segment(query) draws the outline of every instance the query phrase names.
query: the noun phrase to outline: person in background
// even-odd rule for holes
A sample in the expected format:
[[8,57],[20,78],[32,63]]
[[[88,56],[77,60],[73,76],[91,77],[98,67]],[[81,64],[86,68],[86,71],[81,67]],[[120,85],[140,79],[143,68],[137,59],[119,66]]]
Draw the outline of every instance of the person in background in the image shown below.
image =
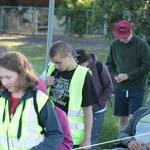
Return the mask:
[[90,148],[91,144],[91,133],[93,120],[92,105],[98,103],[97,98],[98,100],[97,96],[92,80],[90,70],[77,64],[73,56],[72,52],[72,48],[66,43],[62,41],[55,41],[57,42],[53,43],[50,49],[49,54],[52,63],[47,70],[47,79],[45,80],[48,91],[48,94],[51,100],[53,100],[54,104],[65,112],[67,115],[68,120],[70,125],[72,137],[73,139],[73,148],[84,147],[83,149],[86,150]]
[[111,43],[110,50],[108,55],[106,64],[108,67],[110,73],[114,82],[115,87],[114,98],[114,115],[119,116],[119,131],[124,128],[124,127],[127,123],[129,118],[136,110],[142,106],[143,99],[146,85],[147,75],[150,70],[150,50],[149,46],[146,41],[133,33],[131,23],[125,20],[121,21],[116,25],[114,35],[117,39],[116,39]]
[[[33,92],[39,81],[39,77],[35,73],[31,65],[25,56],[17,52],[6,52],[0,60],[0,78],[1,84],[3,89],[0,95],[0,102],[1,100],[0,109],[0,120],[1,118],[0,127],[0,150],[13,149],[18,150],[22,149],[27,150],[48,150],[50,149],[57,150],[61,144],[63,140],[63,133],[57,116],[50,101],[48,96],[42,92],[37,91],[36,95],[39,117],[38,117],[33,103]],[[42,133],[42,128],[43,127],[45,128],[45,132],[44,137]]]
[[[73,146],[72,135],[71,137],[71,132],[68,120],[65,112],[56,106],[54,106],[54,108],[55,110],[61,125],[62,130],[64,134],[64,138],[62,142],[62,143],[58,149],[59,150],[71,150]],[[47,95],[48,95],[47,88],[43,79],[41,77],[39,83],[37,86],[37,88],[43,92]]]
[[[0,58],[6,53],[8,52],[7,48],[3,45],[0,45]],[[1,91],[1,84],[0,86],[0,93]]]
[[[77,54],[79,54],[79,56],[77,58],[77,63],[85,67],[89,67],[92,72],[92,78],[96,92],[98,96],[98,99],[99,103],[94,105],[93,106],[93,125],[92,130],[91,141],[92,145],[95,144],[99,143],[100,136],[101,132],[102,126],[104,119],[106,108],[106,103],[107,101],[111,96],[113,92],[114,88],[112,80],[106,65],[102,62],[98,61],[96,55],[92,53],[88,54],[88,53],[86,50],[82,49],[76,49]],[[94,146],[90,148],[92,149],[90,150],[98,150],[98,146]]]
[[[128,148],[130,150],[150,150],[150,108],[148,107],[142,107],[135,111],[133,115],[127,124],[120,132],[118,137],[120,141],[120,145],[126,149]],[[120,149],[120,147],[116,148],[114,149]]]
[[7,48],[3,45],[0,45],[0,58],[6,53],[8,52]]

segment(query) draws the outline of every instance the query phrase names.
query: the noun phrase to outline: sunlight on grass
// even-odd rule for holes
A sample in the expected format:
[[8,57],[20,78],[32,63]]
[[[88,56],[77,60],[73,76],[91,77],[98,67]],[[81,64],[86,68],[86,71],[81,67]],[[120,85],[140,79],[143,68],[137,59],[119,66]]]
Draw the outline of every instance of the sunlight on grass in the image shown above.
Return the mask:
[[0,42],[0,44],[4,45],[8,48],[11,48],[15,46],[20,46],[24,45],[24,42]]
[[38,74],[40,75],[45,69],[46,63],[46,47],[45,45],[33,44],[25,42],[20,42],[12,41],[10,42],[0,42],[0,44],[1,44],[7,47],[9,51],[17,51],[25,55],[31,63],[32,63],[33,67],[37,73]]

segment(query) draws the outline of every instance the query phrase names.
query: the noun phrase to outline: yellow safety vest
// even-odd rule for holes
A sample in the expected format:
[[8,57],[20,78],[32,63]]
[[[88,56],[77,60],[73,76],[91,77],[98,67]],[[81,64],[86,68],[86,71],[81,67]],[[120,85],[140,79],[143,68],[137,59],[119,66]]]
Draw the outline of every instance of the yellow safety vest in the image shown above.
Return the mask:
[[[41,135],[42,128],[41,127],[38,123],[37,114],[36,114],[33,102],[33,98],[31,98],[27,99],[24,103],[23,101],[19,104],[18,105],[13,117],[10,122],[9,108],[8,99],[7,101],[4,97],[0,97],[1,104],[0,105],[0,120],[1,118],[0,125],[0,150],[29,150],[33,147],[37,145],[43,141],[44,139],[43,135]],[[39,91],[37,93],[37,99],[38,111],[40,112],[43,107],[47,101],[48,100],[48,96],[43,93]],[[18,134],[18,129],[21,128],[21,132],[19,140],[17,136]],[[21,118],[22,123],[20,126],[20,120]]]
[[[69,101],[68,112],[67,117],[69,122],[74,145],[79,145],[82,141],[84,137],[85,132],[84,123],[84,117],[83,108],[81,107],[82,99],[82,91],[85,79],[85,77],[87,73],[88,70],[89,72],[89,69],[78,65],[71,80],[69,88]],[[54,66],[54,64],[51,64],[48,69],[47,72],[46,77],[50,76],[55,69]],[[50,92],[50,87],[47,88],[48,92]]]

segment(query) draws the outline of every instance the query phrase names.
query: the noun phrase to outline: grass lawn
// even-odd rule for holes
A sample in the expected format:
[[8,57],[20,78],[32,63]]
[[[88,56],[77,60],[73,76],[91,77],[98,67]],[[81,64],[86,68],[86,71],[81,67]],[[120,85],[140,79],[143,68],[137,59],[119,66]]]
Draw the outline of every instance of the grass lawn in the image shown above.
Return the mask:
[[45,62],[46,54],[46,46],[44,45],[33,44],[29,43],[19,42],[12,42],[7,41],[3,42],[0,42],[0,44],[1,44],[7,47],[9,51],[17,51],[25,55],[29,60],[32,64],[34,68],[37,73],[38,74],[40,75],[43,71],[44,69],[45,71],[46,61]]
[[[0,40],[0,44],[1,44],[7,47],[9,51],[17,51],[23,53],[29,60],[32,64],[36,72],[40,75],[45,69],[46,59],[45,61],[46,55],[46,45],[26,43],[24,42],[11,42],[7,41],[1,42]],[[118,135],[118,118],[114,116],[113,115],[113,105],[112,108],[108,100],[107,107],[107,109],[105,118],[102,130],[101,139],[100,137],[100,142],[105,142],[113,140],[116,140]],[[106,62],[107,54],[108,54],[108,50],[98,49],[90,49],[86,47],[81,47],[84,48],[88,51],[96,54],[98,59],[104,62]],[[109,144],[104,144],[100,145],[100,149],[104,148],[108,148],[114,143],[110,142]],[[113,103],[113,96],[111,99],[112,105]],[[146,100],[147,93],[146,91],[145,98]],[[72,47],[75,48],[79,48],[77,47]]]

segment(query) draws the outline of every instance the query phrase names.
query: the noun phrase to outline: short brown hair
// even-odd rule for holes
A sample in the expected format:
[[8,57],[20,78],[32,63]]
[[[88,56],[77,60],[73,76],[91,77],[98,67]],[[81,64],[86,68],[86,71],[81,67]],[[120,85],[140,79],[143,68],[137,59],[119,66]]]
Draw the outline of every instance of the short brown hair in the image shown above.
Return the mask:
[[49,57],[52,58],[56,56],[58,54],[63,58],[67,56],[67,54],[72,52],[72,48],[66,43],[60,40],[55,42],[54,42],[50,49],[49,53]]

